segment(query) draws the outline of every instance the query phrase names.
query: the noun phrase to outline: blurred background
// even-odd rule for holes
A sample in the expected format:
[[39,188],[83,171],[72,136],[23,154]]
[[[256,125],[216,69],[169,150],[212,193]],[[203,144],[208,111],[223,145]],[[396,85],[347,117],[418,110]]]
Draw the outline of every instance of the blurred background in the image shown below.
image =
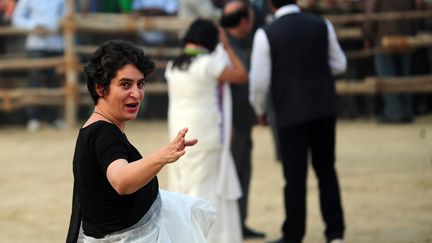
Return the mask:
[[[52,12],[56,13],[37,21],[26,19],[26,10],[15,11],[21,1],[9,0],[0,0],[0,125],[24,125],[30,130],[35,130],[44,125],[59,127],[73,126],[88,115],[89,109],[92,105],[80,74],[82,67],[89,55],[101,43],[110,39],[128,39],[138,44],[157,61],[157,70],[154,76],[150,78],[140,115],[141,119],[165,119],[167,114],[167,91],[163,74],[167,60],[180,53],[180,41],[183,33],[194,18],[202,16],[210,17],[217,21],[224,1],[208,1],[212,5],[210,10],[196,7],[206,1],[181,0],[159,1],[115,0],[64,0]],[[431,1],[423,0],[415,0],[416,4],[413,9],[367,12],[367,0],[299,0],[298,3],[304,11],[324,16],[330,20],[335,27],[338,39],[348,59],[348,68],[344,75],[337,76],[337,89],[339,100],[339,119],[375,119],[378,123],[383,113],[383,96],[389,94],[410,96],[409,109],[412,114],[410,118],[400,122],[408,123],[414,122],[416,117],[431,113],[432,107],[431,44],[432,18]],[[386,77],[378,75],[374,63],[374,57],[382,53],[389,54],[410,53],[409,74]],[[272,21],[272,13],[266,0],[250,1],[255,13],[255,29]],[[377,26],[392,23],[408,23],[413,28],[409,31],[378,33]],[[59,38],[41,47],[35,40],[35,36],[45,36]],[[39,6],[45,3],[22,0]],[[39,122],[32,127],[31,120]]]
[[[168,142],[167,119],[168,99],[166,81],[163,75],[167,61],[180,53],[181,36],[196,17],[208,17],[218,21],[224,0],[168,0],[164,1],[144,0],[0,0],[0,242],[64,242],[70,213],[72,184],[72,154],[78,127],[92,111],[93,105],[81,75],[82,66],[99,44],[110,39],[126,39],[136,43],[155,59],[158,71],[149,79],[138,119],[127,128],[130,140],[145,154]],[[432,0],[416,0],[412,9],[369,12],[370,0],[298,0],[302,10],[328,18],[334,25],[338,39],[348,60],[348,70],[335,79],[339,102],[337,137],[337,163],[347,224],[346,242],[363,243],[432,243],[432,38]],[[283,212],[282,199],[283,181],[281,165],[277,160],[270,127],[255,127],[253,133],[254,147],[249,224],[267,233],[267,239],[279,238]],[[323,227],[320,216],[316,180],[310,170],[308,182],[308,227],[304,243],[324,242]],[[409,54],[409,72],[402,75],[384,76],[378,72],[374,61],[377,55]],[[386,95],[409,97],[408,108],[411,115],[404,119],[393,121],[382,119]],[[255,29],[272,21],[273,15],[266,0],[249,1],[255,12]],[[409,32],[378,34],[377,30],[390,23],[401,25],[409,24],[413,28]],[[30,7],[40,8],[48,13],[33,22],[26,21]],[[45,46],[38,41],[38,37],[50,39]],[[165,173],[160,174],[162,189],[165,184]],[[18,11],[19,4],[27,6]],[[264,240],[247,240],[256,243]],[[197,7],[206,2],[206,7]]]

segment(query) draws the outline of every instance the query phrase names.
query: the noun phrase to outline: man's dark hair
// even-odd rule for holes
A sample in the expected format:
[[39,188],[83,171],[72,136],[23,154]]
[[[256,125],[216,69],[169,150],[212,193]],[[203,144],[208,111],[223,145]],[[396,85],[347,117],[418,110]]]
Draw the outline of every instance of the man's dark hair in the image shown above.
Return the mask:
[[286,5],[291,4],[296,4],[296,0],[271,0],[274,7],[278,9],[279,8]]
[[144,74],[145,78],[153,72],[155,68],[155,64],[150,58],[144,54],[143,50],[133,44],[132,42],[120,40],[111,40],[104,43],[94,52],[89,61],[84,68],[83,74],[86,81],[88,90],[96,106],[100,97],[96,90],[97,83],[103,87],[103,96],[107,94],[111,80],[116,76],[118,70],[129,64],[133,65]]
[[233,27],[238,26],[242,18],[249,18],[249,10],[245,3],[243,3],[243,6],[236,11],[231,13],[222,15],[221,19],[220,20],[220,25],[225,28],[229,28]]

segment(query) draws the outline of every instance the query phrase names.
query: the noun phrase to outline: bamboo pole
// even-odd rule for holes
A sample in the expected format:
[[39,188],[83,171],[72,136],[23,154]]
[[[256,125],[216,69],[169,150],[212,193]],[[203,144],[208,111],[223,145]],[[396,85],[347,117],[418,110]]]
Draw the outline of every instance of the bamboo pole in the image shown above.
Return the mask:
[[386,12],[372,13],[368,14],[364,13],[356,14],[352,14],[330,15],[323,15],[328,19],[335,25],[340,25],[350,23],[357,22],[361,23],[365,21],[378,21],[387,20],[387,21],[404,19],[402,20],[409,20],[427,18],[432,18],[432,10],[415,10],[413,11],[408,11]]
[[0,36],[19,36],[31,34],[33,33],[38,34],[45,34],[43,35],[56,34],[60,32],[57,30],[51,31],[53,30],[41,30],[27,29],[19,28],[11,26],[1,26],[0,31]]
[[180,31],[185,31],[194,19],[195,18],[186,17],[168,16],[170,17],[161,16],[157,17],[153,16],[135,17],[125,14],[90,14],[83,16],[79,16],[77,19],[77,29],[81,31],[102,32],[108,33],[131,32],[135,32],[143,30],[173,31],[171,32]]
[[[140,46],[140,47],[144,52],[147,55],[149,55],[153,57],[163,57],[176,56],[180,54],[182,50],[178,47],[165,47],[161,46],[151,47]],[[80,45],[82,46],[77,46],[76,49],[77,54],[83,54],[87,55],[93,53],[97,48],[97,46],[91,45]]]
[[402,77],[368,77],[363,80],[337,80],[336,85],[336,90],[338,94],[371,94],[394,93],[428,93],[432,92],[432,75],[416,75],[418,76]]
[[66,123],[69,128],[73,128],[77,123],[77,104],[78,78],[77,71],[78,63],[76,55],[75,44],[76,19],[75,16],[75,4],[74,0],[67,0],[67,11],[68,11],[63,23],[63,30],[65,45],[64,57],[65,69],[65,78],[66,80],[64,90],[65,88],[65,119]]
[[384,52],[391,52],[389,53],[408,51],[414,49],[423,47],[432,46],[432,35],[430,34],[423,33],[415,36],[389,36],[383,37],[381,42],[383,49]]
[[15,58],[1,59],[0,62],[0,71],[24,70],[33,69],[43,69],[56,68],[61,66],[65,63],[64,62],[63,58],[59,57],[52,57],[48,58],[36,58],[32,59],[24,58]]
[[[62,105],[66,105],[67,100],[65,99],[66,91],[64,88],[15,88],[13,89],[0,89],[0,109],[6,112],[10,112],[11,110],[16,109],[30,105],[59,106]],[[92,105],[93,101],[88,94],[87,88],[84,84],[83,86],[78,86],[75,104],[78,105]],[[163,83],[149,83],[151,84],[146,84],[145,93],[148,94],[167,94],[167,85]]]

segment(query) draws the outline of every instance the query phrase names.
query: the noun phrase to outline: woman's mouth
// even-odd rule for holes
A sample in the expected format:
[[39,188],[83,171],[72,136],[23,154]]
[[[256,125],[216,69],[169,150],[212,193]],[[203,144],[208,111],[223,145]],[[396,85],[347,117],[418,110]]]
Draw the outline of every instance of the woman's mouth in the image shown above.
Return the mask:
[[136,112],[138,110],[139,104],[140,103],[135,103],[136,102],[132,103],[128,103],[125,105],[126,107],[129,112]]

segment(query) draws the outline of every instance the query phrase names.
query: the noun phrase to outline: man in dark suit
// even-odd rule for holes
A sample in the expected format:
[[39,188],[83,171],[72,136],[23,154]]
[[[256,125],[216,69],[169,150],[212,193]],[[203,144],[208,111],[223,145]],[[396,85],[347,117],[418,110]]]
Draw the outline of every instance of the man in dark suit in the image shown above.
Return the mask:
[[286,184],[284,189],[285,219],[282,227],[283,235],[281,239],[275,242],[285,243],[290,242],[302,242],[305,233],[306,203],[306,189],[308,158],[310,153],[313,168],[318,179],[321,211],[326,226],[325,235],[328,242],[343,242],[344,226],[343,212],[339,187],[335,166],[336,95],[333,75],[344,71],[346,67],[346,59],[339,45],[333,26],[329,21],[315,15],[302,13],[294,0],[271,0],[272,7],[275,11],[275,21],[263,28],[257,30],[254,37],[251,59],[250,82],[250,100],[259,118],[260,122],[264,124],[265,107],[265,99],[270,89],[276,116],[284,176]]
[[[248,199],[252,168],[251,158],[252,148],[252,128],[257,121],[256,116],[248,100],[249,94],[249,86],[247,82],[244,84],[231,84],[231,88],[233,108],[233,123],[231,147],[232,153],[243,194],[239,201],[239,205],[242,228],[243,238],[247,239],[252,238],[264,238],[264,234],[256,231],[246,226],[246,220],[248,213]],[[221,25],[224,29],[228,40],[235,53],[237,54],[245,67],[249,70],[250,54],[250,35],[253,25],[252,9],[243,1],[239,0],[234,0],[227,3],[223,9],[223,14],[221,18]]]

